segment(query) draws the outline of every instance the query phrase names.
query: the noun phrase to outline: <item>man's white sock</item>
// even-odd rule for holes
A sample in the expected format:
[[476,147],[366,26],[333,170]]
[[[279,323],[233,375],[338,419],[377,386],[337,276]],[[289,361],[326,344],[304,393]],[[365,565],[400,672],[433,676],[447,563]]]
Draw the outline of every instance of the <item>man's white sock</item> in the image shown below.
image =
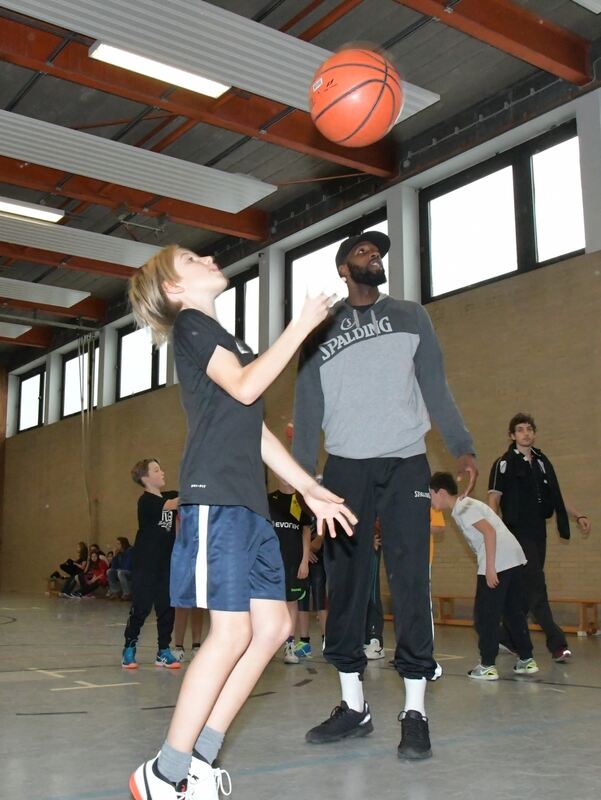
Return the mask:
[[365,707],[363,689],[363,685],[358,672],[350,673],[339,672],[341,686],[342,698],[347,704],[349,708],[362,713]]
[[416,679],[412,679],[404,678],[405,692],[405,702],[404,711],[414,710],[420,712],[422,716],[426,716],[425,711],[425,702],[426,678]]

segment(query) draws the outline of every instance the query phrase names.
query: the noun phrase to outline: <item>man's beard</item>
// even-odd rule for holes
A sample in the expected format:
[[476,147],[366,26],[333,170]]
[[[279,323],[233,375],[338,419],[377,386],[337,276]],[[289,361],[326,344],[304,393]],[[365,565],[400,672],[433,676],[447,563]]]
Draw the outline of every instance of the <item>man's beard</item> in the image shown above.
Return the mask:
[[386,282],[386,275],[382,266],[378,271],[374,271],[368,268],[364,269],[359,267],[348,260],[347,264],[351,277],[355,283],[374,287],[382,284]]

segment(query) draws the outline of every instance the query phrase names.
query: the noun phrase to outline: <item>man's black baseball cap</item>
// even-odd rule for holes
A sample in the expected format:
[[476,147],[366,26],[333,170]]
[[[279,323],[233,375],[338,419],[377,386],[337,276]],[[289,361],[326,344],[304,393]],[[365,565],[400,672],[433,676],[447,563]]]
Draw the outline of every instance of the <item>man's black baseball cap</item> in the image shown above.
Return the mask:
[[358,235],[349,238],[342,242],[336,254],[336,266],[338,267],[346,262],[347,257],[353,248],[362,241],[367,241],[375,245],[378,249],[382,257],[388,253],[391,243],[387,235],[377,231],[366,231]]

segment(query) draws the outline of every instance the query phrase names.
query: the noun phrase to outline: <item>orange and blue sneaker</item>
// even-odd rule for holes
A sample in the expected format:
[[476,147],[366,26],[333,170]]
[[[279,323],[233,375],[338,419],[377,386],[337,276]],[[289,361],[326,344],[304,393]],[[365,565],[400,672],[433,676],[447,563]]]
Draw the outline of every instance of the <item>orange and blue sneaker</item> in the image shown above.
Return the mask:
[[295,655],[301,658],[310,658],[312,654],[312,647],[310,642],[305,642],[301,640],[296,645],[294,651]]
[[124,646],[122,657],[122,667],[125,669],[135,669],[139,667],[136,661],[136,648],[134,645]]
[[177,669],[181,668],[181,663],[173,653],[170,648],[165,648],[158,651],[155,660],[155,665],[169,669]]

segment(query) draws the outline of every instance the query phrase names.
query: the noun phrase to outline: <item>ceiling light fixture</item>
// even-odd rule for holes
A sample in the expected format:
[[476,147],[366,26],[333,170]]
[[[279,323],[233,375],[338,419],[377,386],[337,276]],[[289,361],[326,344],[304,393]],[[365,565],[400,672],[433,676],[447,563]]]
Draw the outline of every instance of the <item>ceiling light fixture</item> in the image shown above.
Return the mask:
[[231,87],[182,69],[177,68],[102,42],[97,41],[90,48],[88,52],[89,57],[125,69],[145,75],[172,85],[178,86],[213,98],[217,98],[226,92]]
[[64,211],[23,201],[18,201],[4,197],[0,197],[0,214],[4,214],[55,223],[61,220],[65,215]]

